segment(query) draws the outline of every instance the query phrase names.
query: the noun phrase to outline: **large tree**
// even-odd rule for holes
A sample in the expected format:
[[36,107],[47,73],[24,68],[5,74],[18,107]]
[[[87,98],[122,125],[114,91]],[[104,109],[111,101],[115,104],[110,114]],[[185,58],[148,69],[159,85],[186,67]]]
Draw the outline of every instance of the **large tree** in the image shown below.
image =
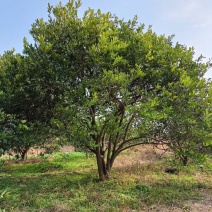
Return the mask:
[[[207,66],[193,59],[194,52],[192,48],[187,48],[177,43],[173,45],[171,36],[158,35],[149,28],[145,30],[143,25],[139,25],[136,16],[133,20],[125,21],[109,13],[104,13],[90,9],[86,10],[82,17],[78,16],[78,11],[81,1],[69,1],[65,6],[60,3],[55,7],[48,5],[49,17],[47,21],[39,19],[33,24],[30,32],[34,40],[34,44],[29,44],[25,38],[24,42],[25,68],[27,79],[29,83],[27,87],[27,99],[31,99],[29,104],[33,109],[33,121],[40,120],[57,127],[61,132],[65,132],[76,146],[93,152],[96,156],[99,178],[102,182],[108,178],[115,159],[123,151],[134,146],[146,143],[158,143],[158,128],[173,111],[172,104],[168,104],[166,92],[179,83],[184,73],[188,76],[191,81],[200,81],[207,70]],[[167,100],[167,104],[162,103]],[[184,97],[180,95],[179,99]]]
[[207,66],[193,60],[194,50],[178,44],[172,45],[172,37],[159,36],[150,29],[144,30],[144,25],[138,25],[136,17],[126,22],[108,13],[104,14],[100,10],[96,12],[89,8],[82,17],[78,17],[78,9],[81,5],[80,1],[71,1],[64,6],[60,3],[57,7],[48,6],[49,18],[46,22],[42,19],[38,19],[33,25],[31,34],[35,42],[34,46],[25,42],[25,53],[37,64],[38,72],[43,74],[43,80],[52,81],[51,90],[57,89],[62,90],[55,114],[52,123],[60,127],[64,126],[69,133],[71,140],[75,141],[75,145],[88,149],[96,155],[99,176],[100,180],[106,180],[109,176],[115,158],[124,150],[139,144],[157,142],[155,138],[158,123],[162,123],[172,110],[172,105],[168,104],[164,108],[161,103],[164,99],[164,91],[169,90],[180,81],[184,72],[192,80],[200,80],[206,71]]

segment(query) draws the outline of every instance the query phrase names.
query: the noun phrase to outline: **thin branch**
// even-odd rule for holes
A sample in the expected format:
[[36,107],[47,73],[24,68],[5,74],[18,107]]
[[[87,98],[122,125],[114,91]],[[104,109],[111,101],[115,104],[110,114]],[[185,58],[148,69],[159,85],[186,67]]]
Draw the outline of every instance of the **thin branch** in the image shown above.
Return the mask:
[[[120,131],[118,131],[115,138],[114,148],[116,148],[116,145],[119,139],[120,133]],[[121,117],[119,123],[119,128],[120,128],[123,122],[124,117],[124,113],[125,113],[124,111],[121,115]],[[118,119],[117,120],[118,122]]]
[[130,139],[126,140],[125,140],[121,143],[117,149],[118,152],[121,148],[122,149],[123,146],[127,143],[131,141],[137,140],[143,138],[141,137],[137,137],[133,138]]
[[138,142],[140,143],[135,143],[125,147],[119,150],[118,149],[118,153],[120,153],[125,150],[135,146],[141,145],[148,144],[156,145],[158,143],[152,142]]
[[130,119],[125,130],[125,132],[123,140],[125,141],[127,135],[130,125],[131,124],[135,114],[135,112]]

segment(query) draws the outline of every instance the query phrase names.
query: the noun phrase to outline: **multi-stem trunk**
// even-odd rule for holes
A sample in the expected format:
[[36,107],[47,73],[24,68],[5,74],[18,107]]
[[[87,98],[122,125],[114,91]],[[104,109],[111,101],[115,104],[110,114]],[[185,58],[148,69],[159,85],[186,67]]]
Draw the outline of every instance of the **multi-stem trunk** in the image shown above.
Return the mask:
[[99,147],[97,147],[96,157],[98,172],[99,176],[99,180],[101,181],[105,181],[109,179],[110,169],[110,164],[108,163],[106,164],[104,159],[104,155],[101,154],[101,148]]
[[104,151],[103,150],[101,146],[98,146],[96,149],[96,158],[98,170],[99,178],[100,181],[104,181],[109,179],[110,174],[114,161],[118,154],[118,151],[114,150],[116,149],[111,148],[111,142],[109,142],[110,146],[109,144],[107,151],[106,152]]

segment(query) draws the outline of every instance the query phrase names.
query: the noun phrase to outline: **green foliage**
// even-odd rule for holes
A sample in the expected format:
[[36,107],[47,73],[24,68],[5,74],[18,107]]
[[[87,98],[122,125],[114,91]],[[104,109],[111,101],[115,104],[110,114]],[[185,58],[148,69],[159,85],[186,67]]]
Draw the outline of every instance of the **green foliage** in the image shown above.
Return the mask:
[[43,67],[42,71],[50,73],[54,80],[54,84],[59,83],[62,90],[61,99],[56,106],[56,112],[52,124],[60,130],[62,134],[66,133],[75,146],[84,150],[86,149],[96,154],[99,175],[102,180],[107,178],[114,161],[120,152],[135,145],[151,142],[165,141],[180,158],[187,164],[187,157],[193,155],[196,148],[209,141],[207,135],[210,130],[207,126],[204,112],[212,106],[206,102],[207,90],[207,83],[202,77],[207,70],[208,64],[201,63],[201,56],[197,61],[193,61],[194,49],[183,46],[178,43],[173,46],[172,41],[172,36],[168,37],[154,33],[150,27],[144,32],[144,26],[137,23],[137,17],[127,22],[109,13],[104,14],[100,10],[96,12],[89,8],[80,19],[77,13],[81,3],[72,1],[65,5],[60,4],[55,7],[49,6],[49,18],[46,22],[42,19],[38,19],[33,25],[30,32],[35,42],[33,46],[25,41],[25,52],[37,65]]
[[20,158],[24,159],[29,148],[36,145],[40,145],[45,139],[41,137],[45,134],[44,132],[48,127],[44,128],[45,123],[43,117],[46,114],[39,114],[37,110],[38,108],[35,104],[36,100],[33,92],[34,84],[31,84],[29,73],[28,65],[28,58],[19,54],[15,55],[13,50],[5,52],[5,54],[0,57],[0,129],[0,155],[10,152],[16,153]]
[[[19,158],[24,159],[25,159],[27,151],[33,146],[37,145],[42,143],[42,139],[41,134],[42,136],[42,132],[40,129],[40,135],[37,135],[37,131],[39,126],[36,126],[31,123],[24,120],[19,119],[14,115],[9,115],[9,114],[4,116],[4,119],[1,119],[0,124],[1,129],[3,129],[0,134],[0,146],[2,150],[0,155],[5,153],[9,153],[12,152],[18,155]],[[41,139],[40,141],[37,139]]]
[[165,109],[169,105],[170,110],[166,117],[160,126],[159,135],[163,140],[167,141],[168,146],[172,149],[178,158],[186,165],[190,159],[194,161],[200,161],[206,158],[200,153],[204,153],[205,146],[212,140],[211,116],[212,112],[211,110],[212,106],[211,97],[212,97],[210,93],[211,85],[210,81],[207,82],[205,79],[193,80],[184,73],[178,83],[171,84],[169,89],[165,90],[163,98],[166,100],[163,102],[163,106]]
[[0,199],[4,198],[4,197],[8,190],[8,188],[6,188],[2,193],[0,196]]
[[[77,148],[94,153],[96,157],[100,180],[108,179],[114,161],[121,152],[133,146],[148,143],[157,143],[164,142],[187,164],[187,157],[211,141],[211,84],[202,78],[210,65],[201,62],[202,57],[194,61],[194,48],[188,48],[178,43],[173,44],[172,40],[173,36],[158,35],[150,28],[144,29],[144,25],[139,25],[136,15],[132,20],[125,21],[110,13],[104,13],[90,9],[86,10],[82,16],[78,16],[78,11],[81,5],[81,1],[70,0],[65,6],[60,3],[56,6],[48,5],[48,20],[37,19],[30,30],[34,43],[30,44],[25,38],[23,55],[15,55],[13,51],[6,52],[0,58],[0,71],[1,81],[0,104],[4,113],[13,116],[19,121],[26,120],[26,123],[20,123],[25,136],[29,136],[29,132],[33,132],[30,136],[34,139],[43,127],[43,135],[48,135],[72,142]],[[24,126],[28,127],[33,130],[27,131]],[[25,138],[20,138],[21,141],[25,142]]]

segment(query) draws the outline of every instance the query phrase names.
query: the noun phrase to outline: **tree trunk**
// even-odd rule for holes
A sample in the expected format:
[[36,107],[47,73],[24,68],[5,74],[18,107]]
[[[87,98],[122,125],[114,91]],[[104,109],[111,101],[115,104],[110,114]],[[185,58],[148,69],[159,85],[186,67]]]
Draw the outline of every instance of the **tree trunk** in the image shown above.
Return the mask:
[[109,175],[110,171],[106,165],[104,159],[103,155],[101,155],[100,151],[100,147],[99,149],[98,147],[99,151],[97,151],[96,155],[97,165],[99,177],[100,182],[101,181],[105,181],[109,179]]
[[182,155],[181,158],[181,160],[184,166],[186,166],[188,163],[188,156],[186,155]]
[[28,149],[27,151],[26,149],[22,151],[21,154],[21,159],[24,160],[26,159]]

